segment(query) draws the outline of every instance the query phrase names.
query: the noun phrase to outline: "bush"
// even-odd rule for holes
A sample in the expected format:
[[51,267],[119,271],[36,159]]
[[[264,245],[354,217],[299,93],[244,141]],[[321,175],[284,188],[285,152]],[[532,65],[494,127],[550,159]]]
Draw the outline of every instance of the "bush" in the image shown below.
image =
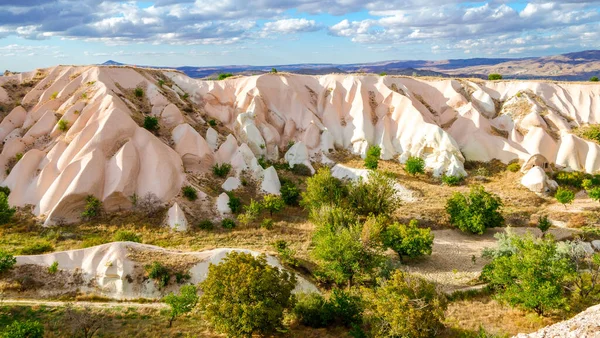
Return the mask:
[[171,293],[163,298],[163,302],[164,302],[170,306],[170,310],[169,323],[168,327],[171,327],[173,322],[177,317],[187,313],[191,312],[197,304],[199,298],[197,294],[197,289],[195,285],[185,285],[180,288],[178,295]]
[[206,320],[219,332],[225,333],[229,336],[250,336],[255,333],[262,335],[266,335],[274,333],[283,326],[284,312],[294,306],[294,297],[292,293],[296,283],[295,275],[272,266],[268,265],[265,254],[254,258],[251,254],[239,252],[230,252],[219,265],[210,265],[207,277],[200,285],[203,292],[200,302]]
[[11,191],[9,187],[5,186],[0,186],[0,192],[4,193],[7,197],[10,195]]
[[144,118],[143,127],[146,129],[152,132],[154,132],[158,130],[159,128],[159,122],[157,118],[156,117],[148,116],[147,116]]
[[223,228],[227,229],[231,229],[235,228],[236,225],[234,220],[227,218],[226,218],[222,220],[221,225]]
[[229,197],[228,205],[232,212],[232,213],[236,214],[240,212],[241,212],[242,207],[242,203],[240,198],[236,197],[232,192],[226,192]]
[[493,81],[498,80],[502,80],[503,78],[504,77],[500,74],[494,73],[488,75],[488,80]]
[[381,153],[381,148],[378,146],[372,146],[368,148],[364,162],[364,164],[367,169],[371,169],[374,170],[378,168],[378,163]]
[[271,73],[275,74],[278,73],[278,72],[276,68],[272,68],[270,72]]
[[147,273],[149,278],[154,280],[158,284],[159,288],[163,288],[168,285],[171,277],[169,269],[161,264],[160,262],[155,261],[150,265],[145,267]]
[[[584,178],[585,180],[589,176],[582,172],[573,171],[573,172],[560,171],[554,175],[554,179],[559,185],[564,186],[569,186],[575,188],[581,188]],[[600,139],[600,133],[599,135],[599,141]]]
[[292,173],[293,173],[300,176],[311,176],[312,174],[312,172],[310,168],[306,165],[301,163],[296,163],[291,169]]
[[44,334],[44,329],[43,325],[36,321],[30,320],[24,321],[14,321],[9,325],[5,327],[2,333],[2,338],[43,338]]
[[275,195],[269,194],[271,195],[265,195],[261,204],[262,208],[263,209],[269,211],[271,218],[274,212],[275,213],[276,213],[280,211],[285,207],[285,203],[281,196]]
[[564,205],[565,209],[567,208],[566,205],[572,203],[574,199],[575,195],[571,190],[560,187],[556,190],[555,196],[556,200],[560,203]]
[[342,325],[346,327],[350,327],[354,324],[362,324],[362,319],[363,305],[360,297],[340,289],[334,289],[328,302],[334,319],[338,325]]
[[0,251],[0,274],[13,268],[13,267],[16,263],[16,259],[14,256],[3,251]]
[[230,164],[226,163],[222,163],[224,164],[216,164],[212,167],[213,173],[215,176],[223,178],[227,176],[232,168]]
[[374,171],[370,172],[367,180],[360,179],[350,184],[347,201],[350,208],[360,215],[367,216],[371,214],[376,216],[381,215],[390,216],[400,205],[400,199],[398,196],[394,180],[379,172]]
[[144,91],[141,87],[137,87],[134,89],[134,93],[135,97],[140,98],[142,98],[144,95]]
[[65,132],[69,129],[69,125],[68,121],[61,119],[60,121],[59,119],[57,126],[58,124],[58,129],[63,132]]
[[348,327],[353,327],[362,323],[363,302],[361,298],[339,289],[334,288],[329,300],[327,300],[321,295],[317,293],[304,294],[300,295],[293,312],[298,321],[303,325],[315,328],[322,328],[337,325],[342,325]]
[[214,127],[218,126],[217,125],[217,124],[216,120],[212,119],[208,121],[209,126]]
[[347,228],[353,225],[357,224],[357,215],[351,210],[336,206],[323,206],[318,209],[311,210],[309,217],[310,219],[317,227],[330,229],[334,231],[339,228],[343,227]]
[[231,73],[220,73],[218,76],[218,80],[223,80],[229,77],[231,77],[234,75]]
[[514,173],[518,172],[521,168],[520,164],[515,162],[512,162],[514,163],[510,163],[507,167],[507,170]]
[[12,218],[16,211],[16,209],[15,208],[11,208],[8,202],[8,195],[1,191],[0,192],[0,225],[6,224],[11,221]]
[[324,205],[334,206],[335,205],[341,205],[348,194],[348,190],[341,180],[332,176],[330,168],[325,167],[318,170],[315,175],[307,179],[306,183],[307,183],[306,191],[302,193],[302,198],[301,205],[308,209],[317,209]]
[[405,337],[418,338],[437,337],[443,328],[444,314],[447,307],[447,302],[444,296],[438,293],[434,284],[419,278],[408,275],[400,270],[396,270],[389,280],[385,281],[381,286],[367,293],[367,305],[373,337]]
[[405,257],[413,258],[425,255],[431,255],[434,236],[429,228],[425,229],[418,228],[416,220],[411,220],[408,225],[406,225],[395,223],[391,225],[384,231],[383,238],[383,242],[385,246],[392,249],[399,255],[401,260]]
[[600,201],[600,187],[594,187],[587,191],[590,198],[595,201]]
[[272,219],[263,219],[261,223],[261,228],[268,229],[266,230],[271,230],[273,227],[274,223]]
[[198,228],[202,229],[203,230],[212,230],[214,226],[212,221],[211,221],[207,219],[205,220],[203,220],[198,223]]
[[198,197],[197,192],[192,186],[187,185],[182,188],[182,193],[184,197],[190,201],[194,201],[197,200]]
[[242,225],[247,225],[253,222],[257,219],[260,214],[262,210],[262,205],[258,202],[253,199],[252,198],[250,202],[248,205],[244,206],[245,213],[241,215],[238,216],[238,219]]
[[543,216],[539,216],[538,221],[537,228],[541,230],[544,235],[552,226],[552,222],[549,219],[547,215],[541,215]]
[[296,267],[298,265],[298,261],[295,257],[296,251],[290,248],[288,244],[285,240],[277,240],[273,245],[277,252],[281,261],[285,264]]
[[142,241],[141,237],[137,234],[131,231],[125,230],[118,230],[113,237],[114,242],[129,242],[142,243]]
[[599,82],[599,78],[597,76],[593,76],[590,78],[590,82]]
[[444,174],[442,177],[442,180],[443,184],[450,186],[456,186],[461,184],[464,179],[464,177],[460,176],[449,176]]
[[286,205],[293,206],[297,206],[299,203],[301,192],[299,188],[291,181],[287,181],[282,185],[280,190],[281,194],[281,197]]
[[486,228],[498,227],[504,225],[504,219],[500,212],[502,205],[500,198],[496,195],[488,192],[481,186],[473,186],[468,196],[456,192],[447,201],[445,209],[450,217],[450,223],[464,232],[469,232],[475,234],[482,234]]
[[21,249],[20,249],[19,253],[22,255],[36,255],[54,251],[54,248],[52,244],[46,241],[39,241],[25,247]]
[[582,179],[581,187],[585,189],[586,190],[590,190],[594,185],[593,181],[590,179],[584,179],[583,181]]
[[57,261],[54,261],[48,268],[48,273],[50,274],[54,274],[58,272],[58,268],[59,264]]
[[102,203],[99,199],[92,195],[88,195],[86,198],[86,204],[82,213],[81,216],[84,220],[89,221],[97,218],[101,216],[102,212]]
[[419,157],[414,157],[410,156],[405,165],[405,168],[408,173],[414,176],[414,175],[419,174],[423,174],[425,171],[425,163],[423,159]]

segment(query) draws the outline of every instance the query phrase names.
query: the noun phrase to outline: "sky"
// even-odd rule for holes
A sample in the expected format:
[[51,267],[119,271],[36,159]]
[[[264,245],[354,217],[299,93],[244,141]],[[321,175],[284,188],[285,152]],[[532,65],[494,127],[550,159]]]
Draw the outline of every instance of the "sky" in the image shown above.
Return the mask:
[[152,0],[144,1],[86,0],[0,0],[0,70],[24,71],[61,64],[94,64],[112,60],[129,64],[163,66],[271,65],[301,63],[354,63],[390,60],[433,60],[457,58],[542,56],[600,48],[600,0],[513,1],[509,0],[475,1],[445,0]]

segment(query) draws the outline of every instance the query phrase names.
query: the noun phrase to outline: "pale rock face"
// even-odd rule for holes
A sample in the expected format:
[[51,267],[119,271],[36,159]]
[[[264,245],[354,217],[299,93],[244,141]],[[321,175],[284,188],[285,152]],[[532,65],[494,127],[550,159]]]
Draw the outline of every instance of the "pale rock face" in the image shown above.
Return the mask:
[[177,203],[174,203],[172,207],[168,210],[167,219],[167,223],[170,228],[175,231],[186,231],[188,228],[188,223],[184,213]]
[[241,182],[239,178],[235,177],[230,177],[223,183],[222,188],[226,191],[232,191],[238,188],[241,184]]
[[523,176],[521,180],[521,184],[530,190],[537,193],[547,193],[554,190],[558,189],[558,184],[554,181],[549,179],[546,174],[542,168],[538,166],[534,166]]
[[214,156],[210,146],[199,133],[188,124],[184,122],[173,129],[172,134],[173,141],[175,145],[175,150],[180,155],[186,170],[194,171],[207,172],[214,165]]
[[266,147],[266,142],[263,137],[260,131],[257,127],[255,123],[255,116],[253,112],[248,112],[239,114],[237,118],[237,127],[239,127],[239,134],[240,140],[248,145],[252,151],[256,154],[264,154]]
[[218,146],[218,133],[211,127],[209,127],[206,133],[206,141],[207,141],[209,145],[211,150],[213,151],[217,150]]
[[269,167],[264,170],[262,183],[260,188],[265,192],[269,194],[274,194],[279,195],[280,193],[281,185],[276,171],[274,167]]
[[293,145],[286,153],[284,157],[289,166],[293,168],[297,164],[303,164],[310,168],[311,172],[314,174],[315,171],[311,164],[309,155],[308,150],[306,146],[303,142],[298,142]]
[[181,112],[178,107],[174,103],[170,103],[163,110],[161,115],[161,119],[164,125],[169,129],[173,128],[185,122],[185,120]]
[[595,240],[591,242],[592,247],[597,251],[600,251],[600,240]]
[[232,212],[228,204],[230,200],[229,196],[225,193],[223,193],[218,196],[216,203],[216,206],[217,210],[221,215],[230,214]]

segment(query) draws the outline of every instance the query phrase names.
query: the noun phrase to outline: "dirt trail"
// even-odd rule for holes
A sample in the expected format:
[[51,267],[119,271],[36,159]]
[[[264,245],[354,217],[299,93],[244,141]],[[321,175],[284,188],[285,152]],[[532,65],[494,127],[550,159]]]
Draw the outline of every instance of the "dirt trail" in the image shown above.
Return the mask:
[[128,302],[103,302],[81,301],[65,301],[30,299],[0,299],[0,305],[14,305],[37,306],[43,305],[49,307],[62,307],[70,304],[76,307],[105,308],[110,308],[125,307],[162,309],[168,307],[166,304],[157,302],[148,303]]

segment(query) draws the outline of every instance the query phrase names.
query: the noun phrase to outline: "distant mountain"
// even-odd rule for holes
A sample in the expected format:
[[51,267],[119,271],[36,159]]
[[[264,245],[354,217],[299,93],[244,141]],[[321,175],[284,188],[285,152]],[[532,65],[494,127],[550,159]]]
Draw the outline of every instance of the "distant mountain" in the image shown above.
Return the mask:
[[[486,78],[489,73],[500,73],[507,79],[544,79],[574,81],[588,80],[592,76],[600,76],[600,50],[590,50],[553,56],[520,58],[482,58],[439,60],[435,61],[421,60],[396,60],[368,63],[346,64],[300,64],[256,66],[246,65],[240,65],[201,67],[186,66],[174,68],[191,77],[198,78],[208,78],[215,77],[222,73],[230,73],[246,75],[260,74],[268,72],[273,68],[279,71],[302,74],[315,75],[334,73],[355,73],[359,72],[374,73],[386,73],[392,75],[451,77],[465,77]],[[120,66],[125,64],[110,60],[101,65]],[[171,68],[151,66],[148,68]]]

